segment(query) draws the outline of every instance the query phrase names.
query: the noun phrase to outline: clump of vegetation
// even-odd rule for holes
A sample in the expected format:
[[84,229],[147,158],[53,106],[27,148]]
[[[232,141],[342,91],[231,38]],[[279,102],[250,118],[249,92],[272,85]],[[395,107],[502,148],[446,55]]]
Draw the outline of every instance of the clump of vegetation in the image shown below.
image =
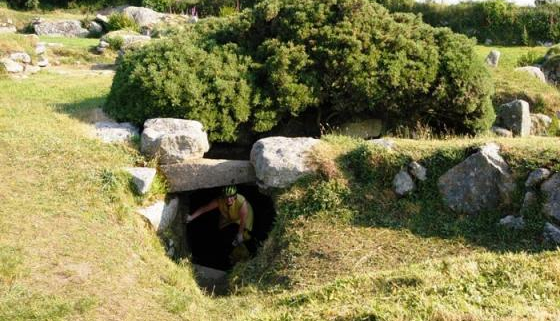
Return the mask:
[[137,32],[139,31],[139,27],[137,23],[130,17],[124,13],[114,13],[109,16],[108,29],[112,31],[120,30],[124,29],[127,30],[131,30]]
[[148,118],[165,116],[197,119],[203,122],[213,141],[235,141],[242,127],[254,132],[266,132],[291,118],[309,113],[316,114],[319,122],[337,115],[340,121],[350,117],[373,116],[383,117],[397,123],[424,123],[434,127],[470,133],[488,128],[495,117],[490,100],[492,85],[485,67],[475,57],[473,41],[444,29],[434,29],[412,15],[401,14],[391,15],[381,6],[364,0],[284,1],[279,3],[271,0],[260,3],[254,9],[226,19],[209,19],[168,40],[149,45],[137,52],[125,55],[118,69],[105,110],[118,119],[141,123]]

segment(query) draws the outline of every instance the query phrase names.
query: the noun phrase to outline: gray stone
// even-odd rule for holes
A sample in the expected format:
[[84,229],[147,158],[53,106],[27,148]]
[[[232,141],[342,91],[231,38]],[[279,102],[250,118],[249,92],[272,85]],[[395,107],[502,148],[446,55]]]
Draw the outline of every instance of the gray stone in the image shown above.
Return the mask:
[[205,152],[209,151],[209,145],[207,135],[203,129],[203,125],[199,121],[190,120],[167,118],[156,118],[147,120],[144,124],[144,129],[141,139],[141,151],[148,156],[153,157],[159,157],[159,163],[164,164],[178,163],[195,158],[201,158]]
[[16,27],[12,25],[3,25],[5,26],[0,26],[0,34],[7,34],[16,33],[17,31]]
[[525,186],[529,188],[537,187],[539,185],[551,176],[551,171],[545,168],[540,168],[531,172],[528,177],[525,183]]
[[496,67],[498,66],[501,53],[500,52],[496,50],[492,50],[488,55],[485,60],[488,65],[492,67]]
[[176,217],[179,204],[178,198],[174,197],[166,201],[159,201],[149,207],[138,210],[138,213],[145,217],[151,224],[154,229],[159,233],[165,231],[170,225]]
[[555,225],[547,222],[544,228],[543,237],[548,241],[556,244],[560,244],[560,228],[559,228]]
[[524,67],[520,67],[515,69],[515,71],[524,72],[535,77],[541,81],[541,82],[546,83],[546,78],[544,74],[540,68],[532,66],[526,66]]
[[427,169],[416,161],[413,161],[408,165],[410,174],[420,181],[425,181],[427,178]]
[[510,138],[513,137],[513,133],[507,129],[496,126],[492,126],[491,131],[496,135],[502,137],[506,137]]
[[[119,37],[123,42],[121,46],[126,47],[134,43],[138,43],[147,42],[151,40],[151,38],[147,36],[141,35],[135,32],[126,30],[120,30],[116,31],[113,31],[106,34],[100,39],[100,43],[102,41],[110,43]],[[118,48],[112,48],[115,49],[120,49]]]
[[376,139],[368,140],[369,143],[382,147],[386,149],[391,150],[396,146],[396,144],[394,140],[383,138],[379,138],[381,139]]
[[131,140],[134,136],[138,136],[139,132],[136,127],[129,123],[120,123],[103,121],[101,122],[95,122],[95,129],[96,137],[100,139],[106,143],[112,143],[127,142]]
[[89,31],[81,26],[81,22],[78,20],[64,20],[62,21],[46,21],[34,24],[34,30],[37,35],[59,36],[70,37],[86,37],[89,35]]
[[156,168],[138,167],[133,167],[131,168],[125,168],[125,170],[132,175],[133,181],[137,191],[142,195],[147,193],[150,189],[154,179],[156,175]]
[[91,21],[89,24],[89,26],[88,31],[89,31],[91,35],[100,35],[102,32],[103,34],[103,28],[101,24],[95,21]]
[[8,58],[2,58],[1,60],[0,58],[0,63],[3,65],[5,70],[9,73],[18,73],[23,72],[24,69],[23,66],[16,62]]
[[22,63],[27,64],[31,63],[31,58],[27,53],[23,52],[18,52],[10,54],[9,59],[13,60],[13,61]]
[[546,200],[545,204],[543,206],[543,210],[546,215],[559,221],[560,221],[560,173],[556,173],[541,185],[541,190],[545,196]]
[[101,40],[99,43],[98,47],[102,48],[106,48],[110,47],[110,44],[108,42]]
[[499,225],[512,229],[519,230],[523,229],[525,226],[525,222],[523,218],[524,217],[517,217],[513,215],[510,215],[503,218],[499,221]]
[[528,210],[535,205],[536,205],[537,201],[538,201],[536,192],[531,191],[529,191],[525,193],[522,206],[522,211],[526,211]]
[[109,23],[109,17],[105,15],[99,14],[97,14],[94,20],[99,23],[106,25],[110,24]]
[[410,193],[415,189],[415,185],[414,182],[411,177],[406,170],[403,169],[395,176],[392,183],[395,193],[400,196],[404,196]]
[[354,122],[349,122],[342,125],[338,128],[334,130],[335,135],[336,134],[366,139],[380,136],[382,132],[383,126],[383,122],[379,119],[368,119],[360,121]]
[[307,156],[314,146],[320,142],[320,140],[311,138],[290,138],[278,137],[270,137],[258,140],[252,147],[250,159],[254,167],[257,178],[257,183],[262,189],[275,188],[286,188],[302,177],[316,170],[308,165]]
[[134,20],[140,27],[152,25],[157,24],[164,16],[164,15],[153,10],[148,8],[142,7],[138,7],[130,6],[123,9],[122,12]]
[[205,159],[195,159],[184,163],[160,166],[162,171],[166,177],[170,192],[179,192],[203,189],[233,184],[252,183],[256,182],[255,170],[249,161],[233,160]]
[[48,66],[49,65],[49,61],[48,58],[47,58],[43,56],[44,57],[40,57],[40,59],[37,64],[38,66],[43,68]]
[[548,130],[552,123],[552,118],[546,115],[542,114],[530,114],[531,122],[532,123],[531,128],[531,135],[540,136],[547,136],[548,134]]
[[482,147],[480,151],[470,156],[465,160],[451,169],[439,178],[438,183],[439,190],[446,204],[455,211],[463,213],[475,214],[485,210],[489,210],[494,209],[503,204],[510,204],[512,200],[512,195],[515,189],[514,179],[508,165],[499,154],[499,146],[493,143],[489,143]]
[[525,101],[521,100],[516,100],[509,103],[501,105],[498,111],[498,115],[496,121],[499,126],[503,127],[512,131],[514,135],[524,137],[529,136],[531,132],[531,120],[529,108],[529,104]]
[[45,53],[47,48],[45,43],[37,43],[35,50],[35,52],[37,55],[41,55]]

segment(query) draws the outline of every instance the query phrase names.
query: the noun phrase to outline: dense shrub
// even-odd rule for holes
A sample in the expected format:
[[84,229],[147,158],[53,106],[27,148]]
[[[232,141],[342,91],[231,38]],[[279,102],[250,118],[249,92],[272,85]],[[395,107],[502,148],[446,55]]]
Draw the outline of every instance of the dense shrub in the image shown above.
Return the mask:
[[140,5],[142,0],[8,0],[7,2],[10,7],[17,9],[32,9],[43,8],[47,9],[56,8],[78,8],[94,10],[100,9],[105,7],[125,5],[125,4],[132,5]]
[[401,14],[391,15],[382,6],[363,0],[288,0],[280,1],[268,0],[241,14],[223,19],[209,19],[176,36],[124,56],[118,69],[105,109],[116,118],[140,123],[151,117],[177,117],[200,119],[208,129],[213,141],[234,141],[241,125],[255,132],[264,132],[289,119],[313,111],[320,121],[327,117],[342,120],[366,116],[382,117],[399,124],[420,122],[461,132],[472,132],[488,128],[495,117],[490,103],[491,85],[485,67],[474,56],[472,41],[447,29],[434,29],[412,15]]
[[514,44],[533,45],[539,42],[553,41],[560,42],[560,4],[550,4],[533,7],[521,7],[504,0],[494,0],[478,2],[464,2],[454,5],[446,5],[434,3],[414,3],[414,5],[405,5],[407,0],[385,0],[385,6],[394,12],[411,12],[422,15],[424,21],[435,27],[443,26],[451,28],[453,31],[476,37],[481,43],[490,38],[495,44]]
[[139,31],[139,27],[135,20],[130,17],[124,13],[114,13],[109,16],[108,27],[110,31],[122,30],[123,29],[135,31]]

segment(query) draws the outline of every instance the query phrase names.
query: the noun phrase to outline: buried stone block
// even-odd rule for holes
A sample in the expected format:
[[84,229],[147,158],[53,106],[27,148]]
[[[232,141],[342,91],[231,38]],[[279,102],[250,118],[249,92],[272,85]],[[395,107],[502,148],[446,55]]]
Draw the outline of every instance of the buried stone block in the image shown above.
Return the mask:
[[114,143],[130,141],[134,136],[138,136],[138,129],[129,123],[118,123],[110,121],[95,122],[95,129],[96,137],[100,139],[106,143]]
[[148,220],[152,226],[158,233],[162,232],[168,228],[175,218],[177,214],[179,205],[179,200],[176,196],[166,201],[159,201],[152,205],[148,207],[138,210],[137,212]]
[[515,189],[514,179],[511,173],[509,166],[499,154],[499,146],[493,143],[491,143],[482,147],[480,151],[470,156],[465,160],[451,169],[438,179],[438,186],[441,194],[446,204],[455,211],[470,214],[476,214],[481,211],[494,209],[503,204],[510,204],[513,193]]
[[196,190],[228,185],[233,184],[254,183],[256,180],[255,172],[252,165],[249,161],[231,160],[203,159],[194,159],[185,163],[166,165],[160,167],[166,177],[171,192],[179,192]]
[[525,137],[530,135],[532,123],[530,114],[529,105],[526,101],[520,100],[516,100],[509,103],[501,105],[498,112],[496,123],[500,126],[512,131],[513,134],[517,136]]
[[404,196],[412,192],[415,188],[415,184],[412,178],[407,171],[403,169],[394,177],[393,182],[392,182],[395,193],[399,195],[400,196]]
[[156,174],[156,169],[152,168],[142,167],[135,167],[131,168],[125,168],[125,170],[132,175],[133,181],[137,191],[142,195],[146,193],[150,190],[151,186]]
[[560,173],[556,173],[549,179],[542,184],[541,189],[547,199],[543,207],[544,212],[548,217],[553,218],[560,222]]

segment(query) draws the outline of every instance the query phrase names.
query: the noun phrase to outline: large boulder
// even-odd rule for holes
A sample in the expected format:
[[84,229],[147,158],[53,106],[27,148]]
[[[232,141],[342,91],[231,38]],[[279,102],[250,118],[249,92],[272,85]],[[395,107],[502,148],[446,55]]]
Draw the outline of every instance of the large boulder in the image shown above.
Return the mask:
[[529,104],[525,101],[521,100],[516,100],[509,103],[501,105],[498,111],[498,115],[496,121],[499,126],[503,127],[512,131],[514,135],[524,137],[529,136],[531,132],[531,120],[529,108]]
[[289,186],[304,175],[311,173],[314,169],[308,164],[307,159],[308,154],[314,146],[321,140],[309,138],[268,137],[257,141],[253,146],[251,151],[250,158],[255,170],[258,186],[264,189],[273,188],[285,188]]
[[[152,39],[148,36],[141,35],[133,31],[125,30],[116,30],[118,31],[113,31],[106,34],[100,39],[100,43],[103,42],[112,43],[116,43],[118,39],[122,40],[121,47],[127,47],[135,43],[144,43],[149,41]],[[120,48],[112,48],[115,49],[122,49]]]
[[89,31],[82,27],[80,20],[63,20],[61,21],[42,21],[38,23],[34,24],[34,30],[37,35],[59,36],[70,37],[86,37],[89,35]]
[[151,9],[143,7],[138,7],[130,6],[123,9],[122,12],[131,18],[141,27],[148,26],[152,26],[158,23],[165,15],[157,12]]
[[531,135],[540,136],[547,136],[548,134],[548,130],[552,123],[552,118],[546,115],[542,114],[530,114],[531,122]]
[[544,213],[549,217],[556,219],[560,222],[560,173],[556,173],[541,185],[541,190],[545,196],[546,200],[543,209]]
[[256,182],[255,170],[249,161],[235,160],[203,159],[195,159],[184,163],[160,166],[163,172],[166,177],[170,192],[179,192],[203,189],[233,184],[252,183]]
[[0,63],[6,71],[6,72],[11,73],[19,73],[24,71],[24,70],[23,66],[16,62],[8,58],[2,58],[1,60],[0,58]]
[[378,137],[381,135],[383,128],[383,122],[379,119],[367,119],[361,121],[344,123],[337,128],[334,132],[336,134],[354,137],[361,138],[365,139]]
[[491,50],[491,51],[486,58],[486,60],[485,60],[488,65],[492,67],[497,67],[499,63],[499,61],[501,54],[499,51],[495,50]]
[[438,179],[438,184],[439,190],[445,203],[452,209],[458,212],[470,214],[476,214],[482,211],[494,209],[501,205],[511,203],[512,195],[515,189],[514,179],[511,173],[509,166],[499,154],[499,146],[493,143],[484,146],[476,153],[470,156],[465,160],[451,169]]
[[524,67],[520,67],[515,69],[515,71],[517,71],[527,73],[532,76],[535,77],[541,81],[541,82],[546,83],[546,78],[544,74],[540,68],[532,66],[526,66]]
[[175,218],[178,212],[179,202],[178,198],[174,197],[166,201],[159,201],[152,205],[148,207],[138,210],[138,213],[145,217],[150,223],[157,232],[160,233],[164,231],[168,228]]
[[209,146],[207,134],[203,129],[203,125],[199,121],[168,118],[156,118],[147,120],[144,124],[144,129],[141,139],[141,151],[148,156],[153,157],[158,156],[160,164],[180,163],[191,159],[202,158],[203,154],[209,150]]

